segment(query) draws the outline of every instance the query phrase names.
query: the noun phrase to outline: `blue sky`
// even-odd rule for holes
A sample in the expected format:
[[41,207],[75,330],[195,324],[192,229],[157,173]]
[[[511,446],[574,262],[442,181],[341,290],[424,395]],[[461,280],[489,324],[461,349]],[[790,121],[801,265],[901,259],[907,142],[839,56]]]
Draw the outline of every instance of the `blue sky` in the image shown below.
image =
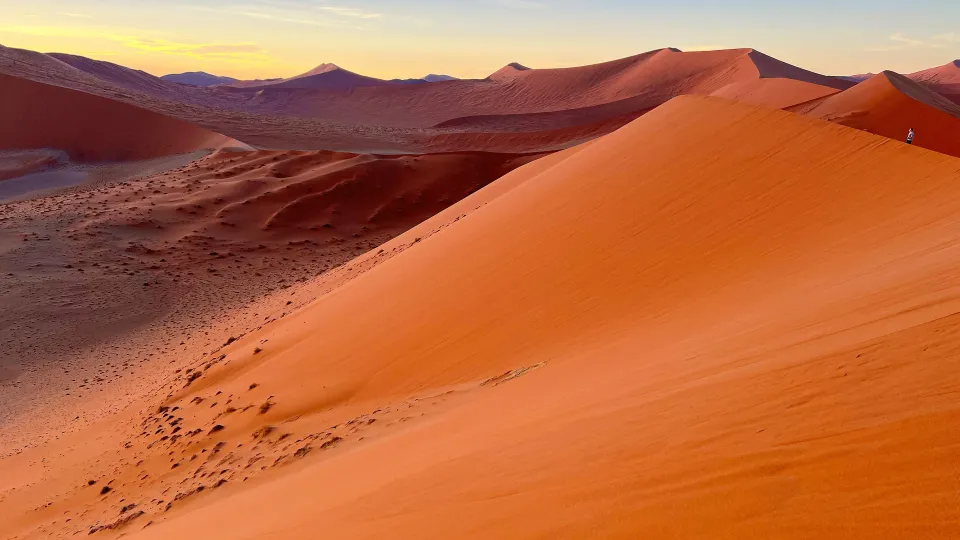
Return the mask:
[[907,73],[960,58],[960,2],[921,0],[895,2],[890,0],[805,1],[607,0],[358,0],[339,2],[320,0],[31,0],[0,0],[0,44],[49,52],[67,52],[108,60],[159,74],[197,69],[245,78],[283,76],[299,73],[319,63],[332,62],[361,73],[382,77],[410,77],[442,72],[464,77],[483,77],[511,60],[535,67],[569,66],[608,60],[668,46],[684,49],[752,47],[796,65],[828,74],[845,74],[890,69]]

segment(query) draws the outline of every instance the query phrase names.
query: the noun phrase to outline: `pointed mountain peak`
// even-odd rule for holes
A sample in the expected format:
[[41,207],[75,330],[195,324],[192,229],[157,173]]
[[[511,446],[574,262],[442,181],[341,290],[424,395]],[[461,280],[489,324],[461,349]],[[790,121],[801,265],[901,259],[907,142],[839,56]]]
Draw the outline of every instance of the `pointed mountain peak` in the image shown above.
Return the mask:
[[309,76],[332,72],[333,71],[342,70],[342,68],[335,64],[331,63],[324,63],[319,65],[307,72],[300,76]]
[[519,73],[532,70],[531,69],[521,64],[514,62],[508,64],[496,72],[490,75],[487,79],[494,80],[503,80],[513,78]]

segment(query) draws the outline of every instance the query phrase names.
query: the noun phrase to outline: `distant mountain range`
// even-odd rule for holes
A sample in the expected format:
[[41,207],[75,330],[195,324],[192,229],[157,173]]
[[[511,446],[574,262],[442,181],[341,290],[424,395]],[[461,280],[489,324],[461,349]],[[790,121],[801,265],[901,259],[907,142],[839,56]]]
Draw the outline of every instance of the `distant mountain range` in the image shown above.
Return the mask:
[[242,88],[250,88],[264,86],[287,88],[378,86],[382,84],[392,83],[413,84],[429,82],[441,82],[459,80],[455,77],[441,74],[430,74],[418,79],[402,79],[384,80],[367,77],[345,70],[334,64],[324,63],[302,74],[287,78],[263,79],[248,80],[244,81],[229,77],[215,75],[204,72],[190,72],[166,75],[159,78],[165,81],[199,87],[208,87],[221,85]]

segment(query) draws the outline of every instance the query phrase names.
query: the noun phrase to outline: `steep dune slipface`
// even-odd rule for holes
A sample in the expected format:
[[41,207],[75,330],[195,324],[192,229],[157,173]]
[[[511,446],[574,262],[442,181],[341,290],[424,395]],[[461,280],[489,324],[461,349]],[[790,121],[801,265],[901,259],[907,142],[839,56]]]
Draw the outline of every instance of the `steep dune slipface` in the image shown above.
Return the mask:
[[[209,365],[170,384],[169,397],[151,408],[128,449],[119,449],[112,493],[76,495],[87,520],[104,512],[116,521],[120,505],[137,500],[137,521],[118,523],[134,538],[315,537],[318,530],[337,538],[818,538],[952,538],[958,527],[956,494],[960,376],[954,362],[960,345],[960,253],[953,247],[960,234],[960,160],[841,126],[714,98],[678,98],[604,139],[541,159],[517,170],[365,257],[374,267],[302,310],[210,354]],[[243,480],[286,463],[289,471]]]
[[72,159],[83,162],[121,161],[140,160],[207,149],[245,146],[238,141],[211,131],[131,105],[65,88],[53,86],[0,74],[0,117],[5,118],[0,130],[0,150],[49,148],[67,152]]
[[848,90],[823,99],[795,107],[790,110],[899,140],[903,140],[911,126],[916,132],[915,145],[960,157],[960,107],[942,96],[901,75],[891,72],[884,72]]

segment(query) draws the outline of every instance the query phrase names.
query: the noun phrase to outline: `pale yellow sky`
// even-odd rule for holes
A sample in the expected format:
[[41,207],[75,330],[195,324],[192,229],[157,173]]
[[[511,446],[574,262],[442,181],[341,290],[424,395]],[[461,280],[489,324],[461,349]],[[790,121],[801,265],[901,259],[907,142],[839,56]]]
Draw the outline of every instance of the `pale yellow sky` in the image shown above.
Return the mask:
[[[534,67],[574,66],[614,59],[661,47],[698,48],[754,47],[790,63],[827,74],[846,74],[887,69],[906,72],[943,64],[960,56],[960,34],[949,29],[960,17],[960,3],[917,0],[909,4],[882,0],[849,0],[841,6],[825,0],[808,0],[800,10],[795,2],[731,0],[720,6],[706,0],[678,0],[672,3],[618,0],[358,0],[350,4],[333,4],[320,0],[32,0],[0,0],[0,44],[45,52],[64,52],[110,61],[159,75],[187,71],[203,71],[240,78],[290,77],[327,61],[369,76],[389,78],[419,77],[432,72],[464,77],[484,77],[512,60]],[[937,7],[936,17],[923,11]]]

